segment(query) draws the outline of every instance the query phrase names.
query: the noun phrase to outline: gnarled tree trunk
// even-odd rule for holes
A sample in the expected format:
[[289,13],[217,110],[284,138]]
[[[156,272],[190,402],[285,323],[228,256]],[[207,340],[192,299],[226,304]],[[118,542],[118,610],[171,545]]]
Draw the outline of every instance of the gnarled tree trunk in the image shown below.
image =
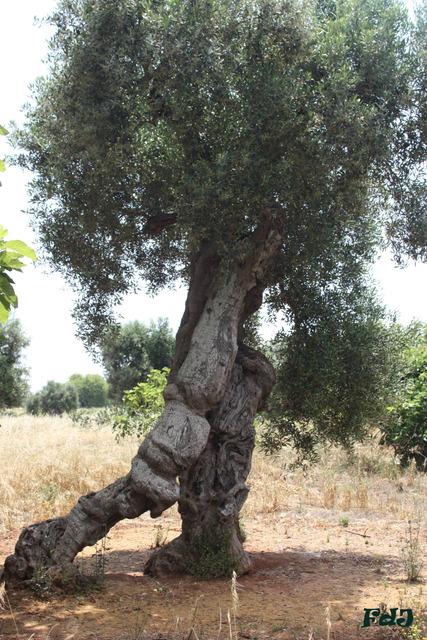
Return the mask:
[[248,495],[248,488],[245,483],[251,467],[252,454],[255,443],[254,417],[271,390],[275,378],[273,368],[262,354],[244,345],[240,344],[227,390],[219,406],[207,415],[211,428],[206,448],[194,465],[180,477],[180,490],[179,509],[182,519],[182,532],[180,536],[153,554],[144,569],[150,574],[158,576],[175,572],[191,572],[204,578],[230,574],[233,569],[239,574],[246,572],[250,566],[250,558],[242,547],[243,538],[239,522],[239,513]]
[[[178,500],[181,492],[176,477],[181,478],[182,486],[181,508],[184,514],[184,530],[190,528],[192,508],[196,504],[197,462],[201,456],[216,455],[218,468],[227,468],[227,455],[236,478],[227,482],[225,475],[223,510],[225,514],[234,500],[234,512],[246,494],[244,483],[249,468],[253,437],[249,423],[243,417],[246,411],[253,416],[262,393],[262,385],[250,373],[249,357],[243,347],[237,359],[239,329],[252,292],[257,291],[266,266],[280,245],[280,235],[267,225],[255,231],[250,252],[242,258],[240,265],[231,269],[219,260],[210,244],[206,241],[194,263],[185,312],[177,338],[177,351],[170,378],[164,393],[165,407],[164,412],[140,447],[128,474],[101,490],[81,497],[68,515],[29,526],[20,535],[13,554],[5,560],[5,577],[8,581],[30,579],[36,570],[45,569],[53,580],[60,583],[77,575],[72,561],[80,551],[105,536],[112,526],[123,518],[135,518],[147,510],[155,518]],[[221,424],[228,424],[227,416],[236,400],[232,395],[242,394],[241,410],[237,411],[236,434],[232,427],[224,429]],[[244,436],[246,444],[232,446],[237,442],[239,428]],[[200,461],[199,473],[204,474],[205,465]],[[228,526],[234,516],[223,522]]]

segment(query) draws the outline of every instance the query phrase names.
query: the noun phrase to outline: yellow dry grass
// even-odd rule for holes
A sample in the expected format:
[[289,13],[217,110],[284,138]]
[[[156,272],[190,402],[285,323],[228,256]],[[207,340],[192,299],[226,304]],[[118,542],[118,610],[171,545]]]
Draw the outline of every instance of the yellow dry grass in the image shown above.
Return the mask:
[[[379,446],[375,438],[355,448],[352,456],[337,448],[323,448],[317,464],[293,469],[294,453],[287,448],[271,458],[256,449],[249,482],[251,490],[243,512],[244,523],[254,550],[266,549],[279,555],[289,551],[289,562],[294,568],[288,576],[279,565],[273,581],[269,572],[258,572],[244,596],[252,598],[249,609],[259,624],[272,631],[267,637],[277,637],[284,623],[277,624],[284,586],[294,571],[308,569],[314,580],[300,580],[298,589],[289,595],[297,614],[312,609],[314,621],[323,610],[322,627],[335,638],[336,614],[338,605],[345,613],[346,592],[349,582],[354,581],[358,592],[365,588],[362,604],[381,601],[422,611],[424,606],[416,600],[425,585],[400,581],[420,573],[422,566],[427,474],[418,473],[413,467],[403,471],[396,465],[392,452]],[[138,443],[131,439],[117,443],[109,428],[91,429],[79,427],[66,418],[38,418],[23,415],[14,417],[0,417],[0,536],[24,525],[67,512],[82,494],[98,489],[127,472]],[[89,605],[69,599],[47,604],[47,609],[33,608],[33,600],[10,602],[0,586],[0,606],[13,638],[31,638],[22,629],[59,628],[67,638],[79,638],[76,629],[84,629],[91,638],[98,623],[97,637],[104,637],[100,631],[121,628],[124,610],[132,623],[140,624],[141,583],[137,581],[133,592],[130,581],[114,581],[111,600],[108,589]],[[178,513],[175,507],[153,528],[143,520],[121,533],[117,528],[114,545],[119,561],[110,555],[111,571],[130,571],[122,562],[142,546],[148,548],[149,536],[154,535],[153,548],[176,536],[180,526]],[[154,581],[143,606],[151,607],[156,626],[161,611],[169,630],[175,621],[170,619],[169,587],[164,588]],[[221,611],[227,635],[233,640],[237,637],[236,620],[241,614],[235,578],[232,587],[230,609]],[[332,578],[323,562],[317,574],[313,558],[321,553],[327,557],[330,549],[341,573],[334,568]],[[352,554],[365,560],[363,571],[372,578],[364,583],[359,570],[352,560]],[[212,581],[212,591],[205,585],[204,594],[214,603],[218,597],[218,581]],[[401,573],[381,567],[401,554]],[[186,637],[195,636],[195,614],[191,614]],[[205,635],[202,624],[209,624],[209,610],[200,620],[200,637],[219,637]],[[336,595],[331,608],[319,584]],[[192,581],[185,597],[193,597],[197,583]],[[414,519],[408,535],[404,537],[409,517]],[[17,536],[13,531],[5,547]],[[272,585],[276,579],[280,581],[276,592]],[[94,551],[87,548],[85,558],[90,557]],[[311,638],[307,633],[293,637]],[[365,561],[371,557],[374,569]],[[162,592],[168,603],[162,606]],[[176,594],[183,589],[180,581]]]
[[[137,449],[137,440],[127,439],[118,443],[109,429],[84,429],[72,423],[69,418],[21,416],[0,418],[0,534],[42,519],[66,513],[81,495],[102,487],[129,470],[130,462]],[[401,521],[425,511],[427,491],[427,474],[419,474],[412,468],[402,472],[396,464],[391,451],[380,447],[374,439],[357,447],[352,457],[338,448],[324,449],[317,464],[304,468],[292,469],[293,453],[287,449],[272,457],[268,457],[256,450],[250,480],[251,491],[242,515],[250,517],[257,513],[301,512],[307,507],[325,509],[330,513],[355,512],[375,515],[380,507]]]
[[351,512],[373,516],[379,512],[387,512],[400,521],[426,513],[427,499],[427,474],[417,472],[413,465],[404,471],[399,467],[391,449],[378,445],[378,437],[372,437],[365,443],[356,445],[351,455],[342,449],[335,447],[324,448],[320,453],[318,463],[293,469],[294,455],[290,449],[285,449],[273,457],[268,457],[255,450],[253,467],[249,480],[251,491],[243,512],[250,517],[258,512],[302,511],[306,507],[317,507],[338,513]]
[[81,495],[100,488],[128,471],[130,461],[136,450],[136,443],[128,440],[117,444],[110,430],[84,430],[75,426],[69,418],[35,417],[25,415],[17,417],[0,417],[0,532],[5,531],[49,517],[66,513]]

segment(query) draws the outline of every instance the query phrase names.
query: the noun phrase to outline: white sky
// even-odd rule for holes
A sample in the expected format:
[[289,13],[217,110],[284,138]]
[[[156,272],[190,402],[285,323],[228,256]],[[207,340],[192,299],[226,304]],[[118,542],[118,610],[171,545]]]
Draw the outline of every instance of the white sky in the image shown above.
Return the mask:
[[[74,335],[75,328],[71,319],[73,296],[59,275],[45,271],[41,265],[29,267],[15,278],[20,307],[16,313],[32,343],[27,351],[27,362],[31,370],[31,387],[36,391],[49,379],[64,381],[74,372],[102,372]],[[14,2],[3,2],[0,11],[0,50],[2,90],[0,97],[0,123],[7,126],[10,121],[22,122],[21,108],[29,96],[29,84],[43,72],[43,60],[47,53],[46,40],[50,33],[46,26],[35,26],[32,18],[45,16],[57,3],[53,0],[14,0]],[[415,318],[427,322],[427,298],[426,294],[427,266],[410,264],[406,269],[396,268],[388,256],[383,256],[373,271],[382,291],[384,302],[392,309],[397,311],[402,322],[406,323]],[[24,211],[27,207],[26,183],[28,176],[18,168],[9,168],[1,175],[0,202],[0,221],[9,231],[9,238],[21,238],[36,247],[37,242],[30,228]],[[177,329],[184,306],[185,292],[181,290],[162,292],[153,299],[141,292],[127,297],[119,312],[125,321],[137,319],[146,322],[160,316],[168,318],[174,330]],[[0,157],[8,152],[3,140],[0,147]],[[271,335],[276,328],[265,326],[265,335]]]

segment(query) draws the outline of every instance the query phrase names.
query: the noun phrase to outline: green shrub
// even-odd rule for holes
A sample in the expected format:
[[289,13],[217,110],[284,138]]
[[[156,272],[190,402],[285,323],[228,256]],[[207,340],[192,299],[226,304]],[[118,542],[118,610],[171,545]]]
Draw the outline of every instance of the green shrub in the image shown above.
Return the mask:
[[[0,224],[0,325],[6,323],[9,317],[11,310],[18,306],[18,299],[14,287],[14,281],[11,276],[15,272],[20,272],[25,265],[26,258],[33,262],[37,259],[34,251],[23,242],[19,240],[6,240],[7,230]],[[6,135],[6,130],[0,124],[0,135]],[[0,159],[0,171],[4,171],[4,161]]]
[[146,382],[140,382],[132,389],[124,393],[122,405],[104,407],[97,411],[85,408],[80,408],[71,413],[72,421],[85,428],[96,428],[111,425],[117,439],[132,436],[142,437],[151,427],[161,415],[164,405],[163,393],[170,370],[166,367],[161,370],[153,369],[148,373]]
[[86,429],[96,429],[111,425],[120,408],[113,406],[108,406],[99,409],[91,408],[80,408],[71,412],[70,416],[73,422]]
[[153,369],[148,373],[146,381],[138,383],[134,388],[124,393],[123,400],[123,404],[118,413],[113,417],[113,430],[119,438],[131,435],[135,435],[139,437],[145,434],[152,425],[161,415],[164,405],[163,392],[166,385],[170,369],[166,367],[161,370]]
[[27,403],[27,410],[34,415],[43,414],[58,415],[78,409],[78,396],[75,387],[69,384],[63,384],[52,381],[49,381],[42,390],[32,396]]
[[38,415],[42,413],[41,408],[40,393],[37,393],[30,396],[27,401],[26,408],[27,412],[33,415]]
[[203,579],[209,579],[226,576],[231,576],[233,572],[236,568],[236,564],[230,553],[230,547],[231,531],[218,526],[217,528],[207,529],[192,541],[191,551],[188,551],[184,560],[188,572],[198,578]]
[[419,332],[416,344],[408,349],[406,353],[406,372],[402,378],[400,391],[394,404],[388,408],[389,418],[384,428],[384,441],[393,446],[403,465],[407,465],[411,460],[415,460],[418,470],[427,469],[427,326]]

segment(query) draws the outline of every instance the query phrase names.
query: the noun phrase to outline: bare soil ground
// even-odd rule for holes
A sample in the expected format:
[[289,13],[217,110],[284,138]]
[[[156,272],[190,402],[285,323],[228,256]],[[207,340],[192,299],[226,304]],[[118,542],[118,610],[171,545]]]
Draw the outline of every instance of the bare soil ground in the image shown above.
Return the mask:
[[[142,640],[146,638],[192,640],[229,639],[324,640],[352,640],[408,637],[414,640],[427,638],[427,589],[425,581],[407,582],[401,549],[408,550],[407,519],[413,517],[420,526],[418,563],[427,548],[425,522],[426,478],[412,470],[402,473],[373,445],[357,450],[356,458],[349,461],[345,454],[336,450],[325,452],[317,465],[306,473],[283,467],[287,453],[273,461],[257,454],[251,479],[252,495],[245,510],[244,525],[247,536],[246,548],[252,555],[254,563],[250,573],[237,579],[238,603],[233,602],[230,579],[203,581],[187,576],[156,580],[144,575],[143,566],[154,545],[171,539],[179,534],[179,516],[174,508],[155,521],[146,516],[119,524],[109,533],[104,550],[86,549],[79,560],[84,573],[97,572],[104,582],[101,589],[83,593],[38,595],[27,591],[10,590],[0,612],[0,638],[26,640]],[[407,633],[395,627],[361,628],[364,607],[413,608],[416,622]],[[0,564],[12,550],[20,528],[0,529]],[[380,454],[383,458],[380,466],[375,462]]]

